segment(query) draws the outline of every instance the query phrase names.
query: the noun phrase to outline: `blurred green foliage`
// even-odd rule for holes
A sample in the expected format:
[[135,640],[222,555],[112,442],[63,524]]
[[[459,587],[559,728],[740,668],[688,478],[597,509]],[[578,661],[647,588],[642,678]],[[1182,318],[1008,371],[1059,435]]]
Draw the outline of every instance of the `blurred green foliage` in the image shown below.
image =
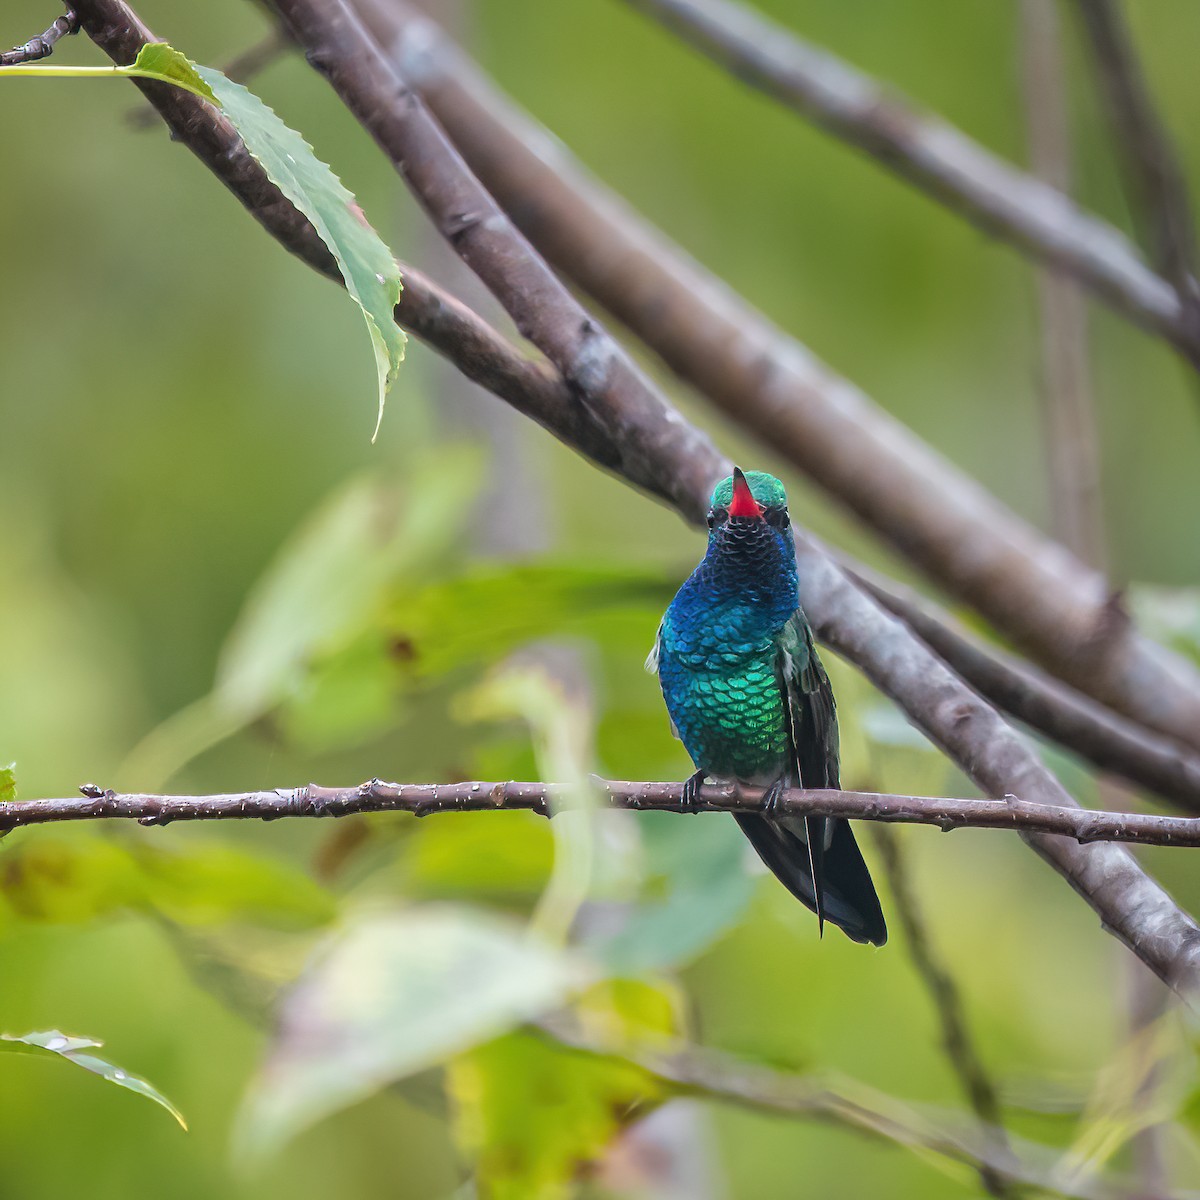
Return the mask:
[[[0,88],[4,264],[0,312],[0,763],[15,761],[22,797],[69,795],[79,784],[206,791],[361,779],[533,778],[551,762],[626,778],[681,778],[689,769],[642,664],[664,605],[702,545],[670,515],[580,462],[413,346],[375,447],[361,417],[373,374],[346,298],[270,243],[190,156],[126,119],[139,99],[122,85],[12,81]],[[965,1197],[980,1193],[976,1177],[828,1124],[785,1121],[715,1103],[683,1110],[684,1135],[649,1163],[632,1154],[638,1116],[668,1099],[665,1088],[612,1058],[588,1059],[512,1022],[568,994],[576,1019],[605,1039],[684,1037],[784,1069],[831,1068],[910,1102],[962,1107],[931,1006],[898,937],[876,954],[829,933],[756,869],[728,819],[584,812],[546,822],[525,813],[190,826],[21,830],[0,841],[0,1030],[87,1033],[169,1096],[190,1121],[187,1137],[144,1106],[31,1056],[0,1059],[0,1192],[25,1198],[432,1197],[460,1195],[475,1161],[481,1196],[668,1195],[655,1171],[689,1154],[712,1197]],[[478,0],[462,6],[464,31],[495,75],[638,207],[907,423],[1035,522],[1046,518],[1030,268],[874,167],[729,80],[613,0]],[[1013,837],[901,830],[935,942],[954,972],[1015,1133],[1075,1152],[1081,1179],[1100,1164],[1128,1167],[1138,1082],[1158,1064],[1176,1178],[1196,1177],[1199,1112],[1189,1037],[1169,1018],[1138,1043],[1126,1039],[1128,960],[1080,901]],[[1092,322],[1113,572],[1160,635],[1195,653],[1199,483],[1193,390],[1169,352],[1097,309]],[[763,3],[762,8],[929,104],[1002,153],[1023,157],[1013,10],[954,1]],[[350,186],[388,244],[459,288],[458,276],[366,136],[298,59],[273,64],[253,86]],[[847,786],[955,794],[967,786],[866,683],[835,660]],[[1200,9],[1182,0],[1131,9],[1157,94],[1180,132],[1200,98],[1194,64]],[[263,33],[251,6],[147,3],[145,18],[196,61],[220,64]],[[1080,197],[1122,226],[1129,222],[1089,78],[1071,56]],[[550,646],[570,649],[575,714],[556,743],[554,702],[481,705],[481,689]],[[576,834],[590,861],[575,947],[529,933],[528,921]],[[866,536],[785,470],[797,519],[887,567]],[[1144,854],[1185,906],[1200,907],[1200,884],[1184,851]],[[22,41],[49,20],[39,0],[8,0],[0,40]],[[681,396],[745,465],[782,468]],[[1075,763],[1052,756],[1084,801],[1096,785]],[[78,38],[59,49],[61,61],[100,61]]]

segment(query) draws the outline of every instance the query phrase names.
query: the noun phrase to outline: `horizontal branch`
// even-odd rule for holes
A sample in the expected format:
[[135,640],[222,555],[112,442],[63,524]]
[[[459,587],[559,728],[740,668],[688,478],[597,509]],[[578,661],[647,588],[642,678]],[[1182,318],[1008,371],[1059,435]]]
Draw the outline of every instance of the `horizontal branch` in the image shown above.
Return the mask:
[[[694,804],[682,801],[682,783],[594,780],[596,801],[610,808],[641,811],[770,813],[777,816],[817,816],[937,826],[944,832],[960,828],[990,828],[1071,838],[1080,843],[1113,842],[1200,848],[1200,818],[1100,811],[1030,802],[1011,796],[999,800],[932,797],[818,789],[786,789],[772,806],[765,805],[763,788],[730,784],[705,785]],[[447,812],[530,811],[545,817],[581,804],[579,796],[555,785],[538,782],[389,783],[375,779],[353,787],[329,788],[313,784],[297,788],[210,795],[125,794],[84,784],[79,798],[45,799],[0,803],[0,830],[64,821],[127,819],[146,825],[163,825],[176,821],[341,817],[363,813],[406,812],[418,817]]]

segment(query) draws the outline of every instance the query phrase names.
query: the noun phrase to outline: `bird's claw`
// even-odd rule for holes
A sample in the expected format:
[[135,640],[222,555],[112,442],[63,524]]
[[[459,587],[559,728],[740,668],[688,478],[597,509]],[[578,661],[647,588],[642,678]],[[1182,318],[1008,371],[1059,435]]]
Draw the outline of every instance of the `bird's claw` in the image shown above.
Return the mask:
[[783,779],[778,779],[769,786],[763,794],[762,804],[764,816],[773,817],[778,809],[780,800],[785,789],[785,785]]
[[697,770],[684,782],[681,792],[681,808],[693,808],[698,801],[700,789],[705,779],[704,772]]

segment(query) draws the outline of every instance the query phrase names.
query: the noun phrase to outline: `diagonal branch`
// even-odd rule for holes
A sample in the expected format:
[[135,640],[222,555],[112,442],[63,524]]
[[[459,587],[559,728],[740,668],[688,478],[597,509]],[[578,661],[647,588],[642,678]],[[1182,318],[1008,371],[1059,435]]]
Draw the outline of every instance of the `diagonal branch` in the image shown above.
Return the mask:
[[989,233],[1074,276],[1124,316],[1169,340],[1194,362],[1200,361],[1200,347],[1171,285],[1148,268],[1122,232],[1078,207],[1068,196],[1002,160],[941,119],[922,110],[843,61],[734,0],[626,0],[631,5],[662,23],[742,80],[792,108],[828,132],[862,150],[924,192]]
[[[1080,844],[1115,842],[1190,848],[1200,847],[1200,818],[1102,811],[1032,802],[1010,796],[1000,800],[929,797],[882,793],[808,789],[784,789],[774,807],[765,802],[762,788],[738,784],[705,784],[695,802],[682,800],[682,783],[595,780],[600,802],[611,808],[641,811],[772,813],[776,815],[836,817],[891,823],[934,825],[945,832],[961,828],[988,828],[1073,839]],[[431,814],[527,810],[545,817],[577,801],[571,789],[541,782],[390,783],[375,779],[353,787],[329,788],[311,784],[302,787],[226,794],[198,795],[122,794],[90,784],[81,786],[81,797],[0,802],[0,831],[48,823],[110,819],[134,820],[144,825],[164,825],[176,821],[275,819],[286,817],[341,817],[365,813],[405,811],[421,818]]]
[[[1070,805],[1072,800],[1027,745],[990,706],[978,698],[899,622],[885,614],[840,572],[809,538],[796,535],[804,604],[820,636],[862,669],[887,694],[990,795],[1018,794],[1039,804]],[[1134,951],[1155,973],[1185,994],[1200,983],[1200,929],[1124,851],[1112,845],[1080,846],[1060,838],[1029,834],[1030,844],[1055,867],[1100,915],[1106,928]],[[562,440],[591,456],[592,444],[572,438],[577,427],[617,439],[598,460],[654,494],[672,498],[683,516],[699,521],[711,482],[730,468],[660,396],[641,393],[644,407],[626,424],[582,418],[574,395],[567,409],[542,409],[543,422]],[[189,94],[146,90],[181,139],[193,148],[269,230],[277,224],[281,242],[303,256],[311,250],[312,231],[280,198],[223,118]],[[148,33],[123,0],[80,0],[81,17],[88,34],[119,61],[130,62]],[[455,356],[453,327],[462,314],[443,324],[439,298],[432,296],[422,316],[436,328],[440,347]],[[496,350],[503,383],[518,386],[518,356]],[[393,85],[372,101],[382,109],[397,98],[412,105],[412,96]],[[476,347],[496,336],[485,326],[472,328]],[[576,380],[576,391],[587,397],[590,378]],[[356,47],[364,59],[376,51],[369,43]],[[641,440],[646,426],[657,434],[651,441]],[[621,449],[632,440],[635,454]]]
[[999,1147],[985,1135],[966,1128],[959,1114],[909,1106],[854,1081],[820,1075],[789,1074],[706,1047],[694,1045],[644,1048],[598,1042],[571,1019],[555,1016],[541,1020],[535,1029],[579,1053],[629,1062],[677,1093],[708,1101],[720,1101],[764,1113],[825,1122],[850,1128],[868,1137],[916,1149],[994,1176],[1008,1185],[1083,1200],[1114,1200],[1129,1193],[1112,1179],[1064,1178],[1055,1169],[1056,1150],[1025,1142],[1015,1144],[1020,1157]]
[[356,0],[376,36],[441,122],[466,160],[538,249],[650,347],[679,375],[777,454],[782,454],[942,587],[970,604],[1054,673],[1130,718],[1200,750],[1200,677],[1192,667],[1141,636],[1111,597],[1104,578],[1034,530],[844,379],[839,377],[590,177],[559,142],[512,106],[432,24],[403,0]]
[[1183,169],[1156,109],[1137,57],[1128,28],[1116,0],[1074,0],[1091,47],[1099,83],[1124,165],[1127,186],[1133,195],[1133,207],[1145,227],[1153,254],[1177,291],[1183,305],[1182,321],[1192,345],[1200,334],[1200,293],[1195,276],[1195,234]]
[[967,683],[1003,711],[1105,771],[1152,792],[1191,813],[1200,814],[1200,755],[1165,737],[1147,731],[1041,671],[970,634],[944,612],[895,581],[883,579],[860,564],[847,564],[848,573],[883,607],[895,615]]

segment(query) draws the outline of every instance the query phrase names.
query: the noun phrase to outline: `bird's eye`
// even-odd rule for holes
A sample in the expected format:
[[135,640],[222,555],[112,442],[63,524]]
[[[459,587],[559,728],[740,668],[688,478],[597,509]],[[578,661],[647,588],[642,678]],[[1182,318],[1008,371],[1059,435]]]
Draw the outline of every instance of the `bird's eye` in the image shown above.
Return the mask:
[[766,514],[766,518],[771,525],[777,529],[784,530],[788,528],[790,524],[790,518],[786,508],[782,508],[769,509]]
[[715,507],[709,510],[707,517],[707,524],[710,529],[717,525],[721,524],[727,517],[727,511],[723,508]]

